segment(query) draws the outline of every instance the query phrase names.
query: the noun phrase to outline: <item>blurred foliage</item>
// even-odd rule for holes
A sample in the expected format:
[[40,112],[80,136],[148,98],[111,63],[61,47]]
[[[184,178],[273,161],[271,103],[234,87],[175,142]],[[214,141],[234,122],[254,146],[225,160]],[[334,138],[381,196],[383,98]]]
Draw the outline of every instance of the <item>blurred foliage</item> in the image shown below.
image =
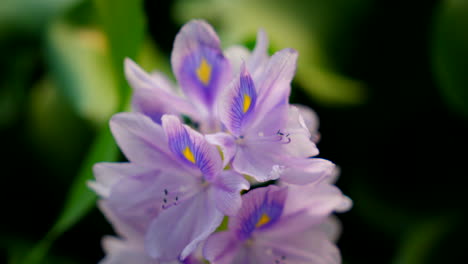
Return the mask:
[[468,76],[467,72],[468,66],[468,7],[468,1],[456,0],[447,0],[440,4],[440,9],[435,19],[434,25],[433,46],[432,44],[433,65],[435,76],[439,84],[440,90],[449,107],[468,118]]
[[81,0],[43,0],[39,1],[35,0],[2,0],[0,3],[0,37],[4,31],[17,30],[32,33],[39,31],[52,19],[61,14],[78,3],[83,1]]
[[354,200],[354,210],[339,216],[343,223],[343,234],[339,243],[345,263],[385,263],[402,264],[463,262],[465,239],[468,235],[464,178],[466,174],[463,151],[467,145],[468,124],[467,120],[468,2],[464,0],[399,1],[355,0],[270,1],[184,0],[171,1],[51,0],[2,0],[0,5],[0,130],[3,139],[2,173],[6,192],[2,192],[6,214],[0,226],[0,245],[6,256],[3,263],[95,263],[102,257],[99,238],[112,231],[108,223],[94,208],[96,197],[85,184],[92,178],[91,166],[96,162],[122,159],[108,128],[107,121],[113,113],[129,109],[130,90],[123,73],[123,58],[131,57],[149,71],[158,70],[172,76],[169,61],[172,42],[181,24],[194,17],[206,19],[216,28],[225,47],[241,43],[253,47],[258,28],[263,27],[269,36],[271,52],[290,46],[300,51],[299,61],[291,101],[314,107],[321,120],[321,156],[337,163],[343,172],[337,185]]
[[49,62],[50,68],[60,85],[58,87],[63,90],[63,94],[67,96],[68,100],[82,117],[90,120],[97,124],[101,124],[109,119],[112,113],[116,111],[119,100],[119,92],[115,89],[117,85],[115,74],[112,70],[107,39],[103,33],[95,28],[79,26],[75,26],[68,24],[64,21],[56,21],[51,25],[47,36],[48,38]]

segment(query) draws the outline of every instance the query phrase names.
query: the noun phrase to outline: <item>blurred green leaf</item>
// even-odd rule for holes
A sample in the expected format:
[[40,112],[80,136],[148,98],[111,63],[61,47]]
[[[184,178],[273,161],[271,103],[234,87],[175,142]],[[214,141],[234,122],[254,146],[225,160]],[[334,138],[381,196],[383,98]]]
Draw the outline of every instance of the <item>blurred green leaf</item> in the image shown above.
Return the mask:
[[104,34],[95,28],[73,26],[60,19],[51,25],[47,35],[48,61],[52,72],[59,85],[59,87],[67,97],[77,113],[82,117],[95,123],[100,124],[109,118],[112,113],[116,111],[118,105],[119,95],[118,95],[116,78],[113,71],[109,53],[107,40]]
[[[106,37],[102,38],[97,35],[95,30],[90,36],[87,30],[84,37],[93,39],[97,45],[104,45],[102,39],[108,39],[112,61],[111,69],[116,76],[119,98],[119,106],[117,110],[121,111],[126,107],[129,90],[125,80],[123,69],[123,58],[128,57],[135,58],[143,42],[145,33],[142,1],[123,1],[95,0],[96,6]],[[118,157],[118,150],[107,125],[103,125],[82,165],[81,169],[71,187],[64,208],[57,221],[44,239],[31,250],[24,260],[24,264],[32,264],[41,263],[55,239],[81,219],[95,204],[96,197],[86,185],[87,181],[93,179],[92,167],[95,163],[103,161],[115,161]],[[60,24],[54,29],[65,35],[67,31],[66,25]],[[75,55],[74,60],[81,56],[85,56],[87,50],[74,50]],[[101,86],[94,86],[89,88],[95,93],[99,93]],[[100,71],[100,67],[107,68],[107,65],[101,65],[93,69]],[[100,75],[94,76],[90,75],[86,77],[99,79]],[[71,42],[66,42],[61,45],[73,45]],[[91,84],[96,85],[98,80]],[[71,59],[68,63],[74,63]],[[89,66],[84,64],[80,67]]]
[[2,0],[0,3],[0,33],[4,30],[13,28],[16,29],[23,29],[32,32],[36,31],[42,27],[53,18],[68,9],[72,6],[82,1],[83,0],[39,0],[41,1],[33,0]]
[[406,233],[402,238],[400,247],[396,254],[396,256],[392,263],[395,264],[425,264],[430,262],[429,258],[436,246],[443,236],[447,234],[453,226],[453,218],[447,215],[443,217],[438,217],[431,219],[425,219],[418,222],[409,227]]
[[26,123],[27,127],[26,129],[31,148],[37,151],[42,162],[46,166],[53,172],[50,175],[58,185],[63,184],[68,185],[70,181],[69,177],[63,177],[63,175],[69,174],[72,170],[68,168],[76,167],[76,162],[80,160],[91,138],[93,131],[86,121],[78,117],[76,113],[64,96],[59,90],[56,84],[49,74],[33,85],[29,94],[28,112]]
[[[7,264],[16,264],[21,263],[23,257],[25,252],[29,251],[32,246],[31,241],[27,241],[20,239],[17,237],[3,237],[0,241],[0,246],[8,250],[8,259]],[[75,264],[80,263],[79,261],[62,256],[60,255],[52,254],[48,257],[47,262],[49,264]]]
[[78,175],[74,180],[72,184],[66,200],[64,208],[57,221],[52,228],[47,234],[45,238],[30,251],[22,263],[28,264],[41,263],[55,239],[72,226],[86,214],[94,205],[97,196],[87,187],[86,182],[93,179],[92,167],[95,163],[103,161],[115,161],[118,157],[119,151],[107,126],[105,125],[93,144],[84,162]]
[[468,55],[468,1],[458,0],[449,0],[441,2],[439,13],[436,17],[434,27],[432,49],[432,57],[433,67],[436,79],[439,85],[440,91],[448,106],[452,109],[468,117]]
[[2,46],[0,46],[2,58],[8,62],[8,67],[3,68],[0,80],[0,130],[17,119],[24,106],[27,91],[35,69],[35,64],[38,61],[37,50],[31,48],[23,47],[14,50],[10,49],[13,44]]
[[169,58],[165,56],[161,50],[152,42],[150,38],[147,38],[144,42],[142,47],[137,57],[136,63],[145,70],[149,72],[156,71],[163,73],[170,78],[172,75],[172,71]]
[[115,72],[119,82],[120,95],[125,99],[128,95],[130,90],[128,85],[125,80],[124,73],[124,66],[123,62],[125,57],[129,57],[135,60],[139,50],[143,42],[145,34],[145,23],[143,7],[143,0],[137,0],[130,1],[124,0],[94,0],[101,26],[106,34],[109,41],[110,52]]

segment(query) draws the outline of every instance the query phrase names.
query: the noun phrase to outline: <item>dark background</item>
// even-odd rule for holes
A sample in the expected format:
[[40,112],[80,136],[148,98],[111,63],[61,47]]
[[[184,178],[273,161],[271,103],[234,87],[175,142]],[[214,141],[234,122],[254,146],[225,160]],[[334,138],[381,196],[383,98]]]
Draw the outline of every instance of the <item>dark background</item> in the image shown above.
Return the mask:
[[[339,25],[321,28],[326,33],[320,41],[329,63],[338,74],[357,80],[365,85],[365,100],[354,103],[324,103],[309,93],[300,82],[294,81],[291,102],[312,106],[320,118],[320,156],[335,162],[342,169],[337,185],[355,202],[352,211],[339,215],[343,225],[343,235],[338,243],[345,263],[460,263],[465,257],[467,231],[466,222],[466,169],[468,124],[467,105],[468,45],[462,45],[468,38],[468,5],[455,1],[368,1],[354,6],[364,9],[356,16],[346,16],[352,9],[353,4],[315,2],[330,17],[353,17],[352,26],[348,27],[345,20],[335,19]],[[0,28],[0,95],[2,154],[1,160],[2,190],[2,213],[0,229],[1,263],[19,263],[45,235],[60,214],[73,179],[79,170],[101,126],[80,115],[71,105],[70,98],[60,92],[52,99],[35,88],[44,77],[56,78],[50,62],[44,35],[52,18],[45,18],[32,27],[10,21]],[[59,237],[47,254],[45,263],[95,263],[104,256],[99,243],[103,235],[114,233],[98,209],[94,208]],[[174,18],[175,1],[144,1],[144,11],[148,35],[168,63],[173,40],[183,21]],[[93,4],[79,3],[69,9],[92,10]],[[218,31],[225,26],[222,21],[207,18]],[[87,11],[78,11],[79,20],[93,20]],[[250,37],[238,41],[253,46]],[[285,48],[272,41],[273,48]],[[303,2],[290,3],[304,8]],[[314,4],[304,4],[309,8],[315,8]]]

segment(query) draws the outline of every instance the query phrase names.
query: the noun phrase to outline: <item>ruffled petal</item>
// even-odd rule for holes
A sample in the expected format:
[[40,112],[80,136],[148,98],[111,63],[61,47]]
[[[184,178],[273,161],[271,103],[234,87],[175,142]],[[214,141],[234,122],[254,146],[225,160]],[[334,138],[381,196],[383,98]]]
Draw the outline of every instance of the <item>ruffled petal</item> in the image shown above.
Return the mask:
[[223,154],[223,167],[225,167],[230,163],[232,159],[235,155],[237,151],[237,144],[235,143],[235,139],[232,135],[225,133],[215,133],[217,134],[213,134],[205,135],[205,138],[209,143],[220,147]]
[[105,258],[98,263],[101,264],[126,264],[130,263],[135,264],[163,264],[146,255],[146,254],[142,245],[139,245],[134,242],[114,237],[104,237],[102,241],[103,247],[106,254]]
[[214,233],[210,236],[205,243],[203,250],[203,254],[206,259],[212,263],[223,264],[232,264],[234,258],[237,255],[241,245],[241,241],[240,241],[234,236],[232,232],[226,231]]
[[212,180],[222,171],[222,161],[219,153],[217,149],[214,145],[210,145],[200,133],[185,125],[183,125],[177,117],[169,115],[162,116],[162,125],[167,136],[170,148],[173,154],[178,157],[180,161],[185,163],[186,165],[198,168],[203,174],[206,180]]
[[295,104],[292,106],[296,107],[299,111],[304,121],[304,123],[306,127],[309,131],[311,135],[311,138],[312,142],[317,143],[320,139],[320,133],[318,132],[319,124],[319,118],[315,112],[315,111],[310,108],[310,107],[303,105]]
[[150,117],[154,122],[161,123],[161,116],[166,113],[173,114],[184,114],[197,120],[198,116],[197,113],[192,105],[185,99],[175,94],[168,79],[160,73],[154,73],[149,75],[134,62],[130,59],[126,58],[125,61],[125,72],[127,79],[134,90],[132,100],[133,109]]
[[112,117],[110,124],[111,130],[116,141],[128,160],[138,165],[150,168],[177,167],[181,165],[173,159],[167,144],[167,139],[161,126],[155,123],[148,117],[139,113],[118,113]]
[[198,188],[200,179],[177,169],[168,167],[163,171],[155,170],[151,170],[124,178],[114,185],[106,202],[113,214],[128,225],[141,232],[143,234],[153,220],[162,212],[191,197]]
[[99,195],[104,198],[109,197],[112,186],[117,183],[120,179],[134,175],[140,174],[148,170],[148,169],[136,165],[131,163],[125,162],[121,163],[117,163],[101,162],[103,163],[98,163],[93,166],[93,173],[97,181],[92,181],[88,182],[89,187],[95,191]]
[[237,152],[232,162],[233,168],[240,173],[248,175],[254,178],[258,181],[262,182],[270,180],[278,179],[281,175],[284,169],[284,164],[277,162],[277,158],[281,156],[281,149],[275,142],[259,142],[256,144],[252,144],[238,145]]
[[268,38],[266,32],[262,29],[260,29],[257,34],[256,45],[251,55],[247,61],[247,67],[252,74],[255,80],[260,73],[263,68],[267,63],[269,58],[268,53],[268,47],[269,43]]
[[271,234],[265,233],[256,241],[255,248],[257,253],[255,256],[258,264],[269,263],[280,263],[303,264],[313,263],[316,264],[337,264],[341,263],[341,257],[338,249],[319,228],[315,227],[304,231],[278,236]]
[[216,181],[214,184],[213,190],[217,208],[224,214],[231,216],[235,215],[241,207],[242,201],[240,193],[241,190],[248,190],[250,186],[249,182],[241,175],[231,170],[227,171],[223,171],[216,179]]
[[246,62],[251,56],[250,52],[246,47],[238,45],[234,45],[229,47],[224,51],[224,53],[226,57],[229,61],[233,72],[232,71],[233,76],[234,76],[238,75],[242,64]]
[[300,185],[307,184],[324,180],[333,176],[334,174],[335,165],[331,162],[327,160],[319,158],[311,158],[307,159],[303,158],[296,158],[294,159],[285,160],[283,164],[286,164],[281,172],[281,180],[287,183]]
[[218,37],[212,27],[204,21],[200,20],[193,20],[184,25],[176,37],[171,59],[173,71],[183,91],[189,98],[197,103],[200,111],[205,111],[206,114],[213,110],[213,104],[217,97],[219,92],[229,81],[231,77],[231,71],[229,62],[224,56],[220,47],[220,42]]
[[257,97],[253,81],[244,64],[241,67],[240,75],[233,80],[228,87],[219,102],[220,110],[219,110],[221,122],[224,124],[233,135],[238,136],[243,134],[244,123],[248,121],[255,108]]
[[275,229],[273,233],[279,236],[282,234],[297,232],[306,229],[311,226],[321,224],[334,212],[348,210],[352,205],[349,198],[342,194],[342,192],[335,186],[325,183],[318,184],[311,184],[303,186],[291,185],[288,186],[289,189],[288,196],[285,203],[285,207],[281,221],[277,224],[282,227]]
[[342,230],[342,226],[341,221],[334,215],[330,215],[327,220],[322,223],[319,227],[329,240],[335,243],[337,242],[339,237],[341,234]]
[[145,242],[146,250],[150,256],[164,261],[168,261],[178,259],[184,259],[195,250],[196,246],[214,232],[221,223],[224,215],[217,209],[213,199],[213,195],[209,190],[195,195],[190,199],[161,213],[151,224],[148,230]]
[[98,207],[107,219],[112,225],[116,233],[123,238],[130,241],[134,241],[135,243],[142,242],[139,244],[143,245],[142,238],[144,234],[143,231],[137,228],[130,223],[124,220],[119,217],[110,209],[108,204],[106,200],[99,200],[98,203]]
[[[260,113],[259,107],[250,115],[252,116],[245,125],[245,137],[251,139],[253,141],[257,141],[265,139],[265,137],[277,136],[283,134],[283,138],[284,137],[289,117],[288,116],[289,104],[285,102],[279,104],[272,108],[266,113]],[[287,142],[286,137],[283,141]]]
[[258,115],[263,116],[276,106],[288,102],[291,88],[290,85],[295,73],[298,54],[294,49],[283,49],[272,56],[264,68],[260,77],[255,83],[258,93]]
[[288,121],[285,128],[282,132],[283,136],[288,140],[288,144],[285,144],[285,149],[289,156],[294,157],[299,157],[304,158],[316,156],[319,152],[315,144],[311,140],[311,134],[307,128],[304,120],[301,115],[299,110],[295,106],[290,106],[288,110]]

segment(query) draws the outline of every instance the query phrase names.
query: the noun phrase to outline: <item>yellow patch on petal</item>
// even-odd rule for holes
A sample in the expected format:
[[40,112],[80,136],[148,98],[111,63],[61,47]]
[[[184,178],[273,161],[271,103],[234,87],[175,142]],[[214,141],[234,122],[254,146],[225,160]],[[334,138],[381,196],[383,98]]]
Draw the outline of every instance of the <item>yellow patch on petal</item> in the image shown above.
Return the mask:
[[250,96],[246,94],[244,94],[243,101],[243,113],[246,113],[249,109],[251,104],[251,100],[252,100]]
[[209,81],[210,81],[211,77],[212,68],[210,64],[203,58],[200,64],[196,70],[196,73],[198,78],[204,85],[208,85]]
[[183,150],[183,152],[182,153],[185,158],[191,162],[195,164],[196,161],[194,156],[192,152],[188,146]]
[[256,223],[255,227],[258,228],[266,224],[271,220],[269,216],[267,214],[263,213],[261,217],[257,223]]

